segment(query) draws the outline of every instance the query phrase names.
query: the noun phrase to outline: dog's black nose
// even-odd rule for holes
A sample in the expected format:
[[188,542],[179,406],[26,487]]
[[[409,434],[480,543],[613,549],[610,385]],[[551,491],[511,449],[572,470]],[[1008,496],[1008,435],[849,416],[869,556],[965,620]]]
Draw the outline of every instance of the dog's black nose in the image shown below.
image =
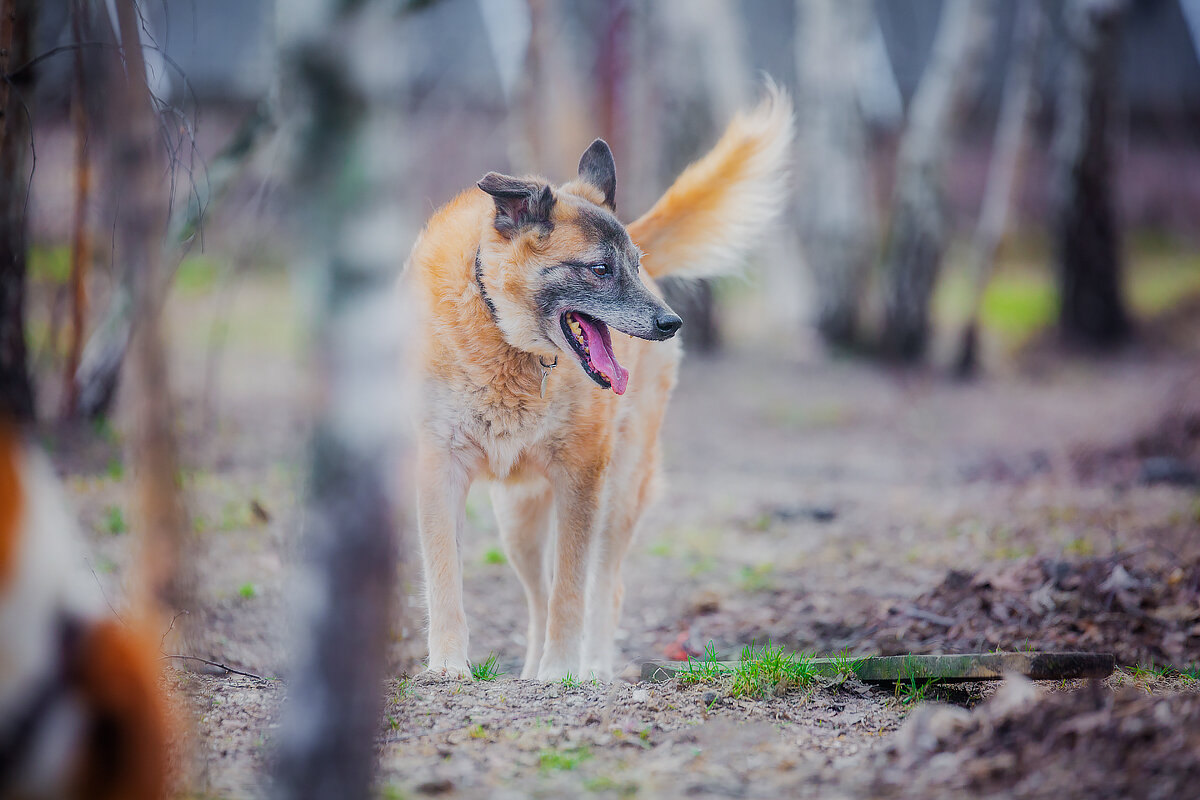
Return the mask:
[[668,313],[657,317],[655,321],[657,329],[664,337],[669,337],[674,335],[682,325],[682,319],[673,313]]

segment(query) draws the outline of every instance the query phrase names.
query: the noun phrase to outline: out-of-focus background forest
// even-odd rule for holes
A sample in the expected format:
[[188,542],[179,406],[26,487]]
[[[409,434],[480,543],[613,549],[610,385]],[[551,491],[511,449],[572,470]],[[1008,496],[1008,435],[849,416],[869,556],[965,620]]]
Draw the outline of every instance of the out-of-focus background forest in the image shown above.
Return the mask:
[[[941,5],[935,0],[823,11],[814,4],[808,25],[792,3],[705,4],[527,4],[438,2],[413,15],[395,52],[410,73],[401,99],[407,136],[395,146],[409,154],[406,231],[409,239],[430,211],[491,169],[569,177],[580,149],[597,133],[611,141],[621,169],[619,206],[628,219],[643,211],[678,171],[710,145],[734,111],[753,102],[763,72],[795,94],[800,128],[794,209],[741,283],[732,281],[688,299],[690,351],[706,351],[767,321],[788,340],[818,326],[834,343],[897,347],[882,340],[890,226],[897,195],[900,144],[938,33]],[[1197,192],[1195,141],[1200,78],[1189,3],[1151,1],[1128,4],[1100,61],[1109,64],[1111,180],[1122,298],[1130,318],[1144,320],[1185,299],[1197,282],[1187,260],[1194,244]],[[149,52],[155,91],[172,123],[163,129],[180,201],[211,187],[210,165],[253,111],[277,91],[275,11],[271,3],[163,3],[148,4],[143,39],[162,46]],[[935,365],[947,361],[938,349],[972,313],[971,238],[979,221],[1009,72],[1022,45],[1016,3],[1002,3],[973,19],[945,22],[970,27],[945,97],[930,114],[937,153],[929,157],[945,202],[944,257],[931,291]],[[1070,21],[1056,8],[1039,35],[1028,112],[1028,143],[1021,145],[1000,259],[979,311],[987,352],[1010,353],[1059,319],[1055,274],[1055,138]],[[66,284],[75,195],[71,114],[72,54],[66,51],[39,63],[32,101],[41,153],[29,204],[36,286]],[[182,273],[184,281],[216,281],[241,219],[243,238],[270,251],[273,182],[280,179],[278,153],[252,151],[230,187],[223,173],[215,182],[231,196],[214,204]],[[41,8],[36,53],[71,44],[67,2]],[[30,335],[36,360],[54,356],[47,337],[64,332],[66,300],[55,296],[58,314],[41,314]],[[87,224],[99,278],[112,269],[103,203],[92,202]],[[856,258],[815,253],[838,226],[859,239]],[[85,50],[84,82],[103,54]],[[834,316],[856,307],[857,328]],[[756,307],[749,321],[738,321],[738,305]],[[46,407],[53,408],[58,386],[44,388]],[[854,279],[829,272],[845,262]]]
[[[509,680],[524,648],[523,596],[498,544],[484,488],[471,492],[464,564],[474,660],[507,674],[450,689],[409,679],[421,657],[423,609],[415,574],[401,570],[378,752],[381,795],[644,796],[952,796],[961,791],[1037,797],[1087,786],[1098,797],[1141,796],[1155,786],[1195,786],[1200,604],[1200,3],[1190,0],[1069,0],[1063,3],[828,0],[433,0],[398,4],[379,29],[338,28],[371,103],[387,120],[363,146],[360,173],[373,173],[396,273],[426,217],[489,170],[567,180],[591,139],[604,136],[617,158],[619,217],[632,221],[761,94],[765,76],[790,92],[797,110],[792,196],[739,277],[667,287],[687,353],[664,432],[666,490],[631,551],[619,651],[630,681],[644,659],[698,656],[709,642],[725,656],[766,640],[800,652],[875,654],[1037,649],[1114,652],[1121,669],[1101,687],[1041,686],[1042,700],[999,703],[896,734],[912,707],[938,687],[825,688],[751,698],[706,685],[542,686]],[[31,415],[88,535],[94,576],[119,610],[133,559],[131,449],[148,414],[178,443],[164,458],[183,503],[157,520],[182,529],[187,577],[167,612],[187,611],[186,655],[240,670],[236,675],[175,658],[166,683],[194,717],[194,761],[179,786],[200,796],[259,796],[289,685],[288,576],[310,492],[305,466],[324,377],[329,275],[311,267],[323,227],[295,224],[297,206],[321,215],[311,190],[341,186],[305,160],[294,86],[281,78],[303,5],[263,0],[147,0],[138,7],[156,155],[139,163],[124,144],[134,115],[114,64],[116,3],[4,0],[29,26],[9,28],[0,162],[0,395]],[[162,373],[130,351],[148,283],[161,288]],[[991,694],[982,686],[940,697],[970,708]],[[1111,771],[1135,750],[1145,766]]]

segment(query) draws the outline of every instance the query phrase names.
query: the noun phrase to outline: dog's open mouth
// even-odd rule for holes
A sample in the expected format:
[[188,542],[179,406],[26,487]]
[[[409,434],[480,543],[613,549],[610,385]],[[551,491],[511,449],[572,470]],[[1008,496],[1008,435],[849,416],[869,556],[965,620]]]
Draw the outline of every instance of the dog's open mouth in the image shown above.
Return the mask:
[[566,337],[576,352],[586,373],[602,388],[612,388],[616,394],[621,395],[626,391],[630,372],[618,363],[613,351],[608,327],[604,322],[577,311],[568,311],[561,316],[561,325]]

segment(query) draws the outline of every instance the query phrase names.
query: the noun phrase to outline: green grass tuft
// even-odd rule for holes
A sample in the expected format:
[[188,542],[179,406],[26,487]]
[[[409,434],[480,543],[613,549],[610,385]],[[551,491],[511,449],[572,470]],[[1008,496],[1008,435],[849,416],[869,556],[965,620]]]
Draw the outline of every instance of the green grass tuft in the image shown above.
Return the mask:
[[925,701],[930,690],[938,683],[939,679],[925,677],[922,667],[911,656],[907,656],[904,661],[900,673],[900,679],[895,686],[895,696],[902,706],[911,707]]
[[483,556],[483,563],[489,565],[503,565],[507,563],[507,558],[501,549],[493,547],[487,550]]
[[850,677],[858,675],[868,657],[861,657],[855,658],[850,655],[848,651],[843,651],[833,656],[833,665],[837,673],[836,682],[840,684]]
[[811,657],[786,650],[781,647],[773,647],[768,643],[758,650],[752,645],[744,646],[739,663],[734,669],[733,684],[730,690],[731,696],[763,697],[773,694],[779,694],[793,688],[805,688],[811,684],[816,674]]
[[729,669],[720,663],[714,642],[710,640],[705,647],[704,657],[700,660],[689,657],[676,674],[682,685],[694,685],[702,683],[714,683],[729,674]]
[[472,677],[478,681],[493,681],[502,674],[498,667],[498,656],[494,653],[490,653],[488,657],[484,662],[471,665],[471,669]]

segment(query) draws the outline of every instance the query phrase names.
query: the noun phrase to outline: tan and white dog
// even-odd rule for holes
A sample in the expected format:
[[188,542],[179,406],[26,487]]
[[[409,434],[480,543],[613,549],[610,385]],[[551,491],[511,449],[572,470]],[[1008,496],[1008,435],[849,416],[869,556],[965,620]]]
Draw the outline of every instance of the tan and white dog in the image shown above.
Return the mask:
[[609,145],[597,139],[581,157],[578,178],[562,185],[490,173],[434,214],[415,245],[404,275],[415,287],[418,386],[418,511],[429,618],[429,670],[468,675],[468,625],[464,610],[459,549],[468,488],[476,478],[492,481],[492,498],[505,550],[524,587],[530,615],[523,676],[553,681],[568,675],[609,680],[613,674],[614,638],[622,603],[621,565],[641,515],[654,494],[659,458],[659,430],[676,375],[681,349],[671,338],[682,323],[663,301],[654,279],[710,275],[729,269],[782,209],[792,134],[792,111],[788,97],[770,85],[767,98],[753,112],[736,117],[712,151],[688,168],[646,214],[626,228],[615,215],[615,167]]

